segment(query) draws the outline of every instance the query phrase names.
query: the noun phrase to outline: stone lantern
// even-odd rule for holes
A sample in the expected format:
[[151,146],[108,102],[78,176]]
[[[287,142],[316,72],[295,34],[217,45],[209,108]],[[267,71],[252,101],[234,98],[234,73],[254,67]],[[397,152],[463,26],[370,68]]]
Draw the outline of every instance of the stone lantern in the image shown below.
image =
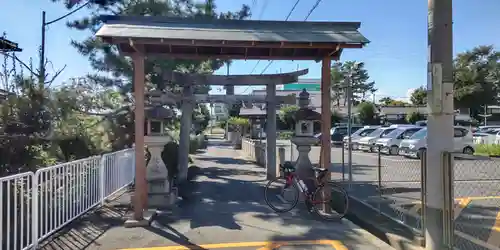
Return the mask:
[[176,199],[175,195],[171,195],[171,185],[168,180],[168,171],[162,159],[161,155],[164,145],[172,139],[165,133],[165,122],[171,119],[174,115],[172,110],[159,106],[157,106],[147,109],[145,114],[147,127],[146,131],[145,142],[151,155],[146,172],[146,177],[148,184],[148,206],[152,208],[160,208],[169,206]]
[[295,128],[295,134],[291,141],[293,143],[297,146],[298,153],[299,153],[297,161],[295,165],[298,174],[303,180],[307,180],[307,178],[313,178],[315,175],[309,156],[309,152],[311,151],[311,146],[317,143],[320,140],[314,136],[314,122],[321,120],[321,115],[313,110],[309,105],[309,93],[304,89],[299,95],[297,99],[297,105],[299,106],[299,110],[295,112],[296,127]]

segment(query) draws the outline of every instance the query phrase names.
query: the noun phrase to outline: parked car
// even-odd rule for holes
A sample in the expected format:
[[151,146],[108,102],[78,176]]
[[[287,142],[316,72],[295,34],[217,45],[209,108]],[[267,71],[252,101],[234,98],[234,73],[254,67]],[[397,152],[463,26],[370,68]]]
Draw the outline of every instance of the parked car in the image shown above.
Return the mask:
[[376,141],[375,145],[380,148],[381,153],[393,155],[397,155],[399,150],[399,146],[402,140],[408,139],[415,133],[425,127],[417,126],[407,126],[409,127],[403,126],[405,127],[400,127],[385,135],[381,138]]
[[477,131],[476,132],[484,133],[485,132],[494,130],[498,130],[500,129],[500,125],[490,125],[486,126],[479,126]]
[[[401,141],[399,148],[399,154],[406,157],[417,158],[421,158],[422,153],[427,149],[427,128],[422,128],[421,130],[415,133],[408,139]],[[466,154],[474,154],[474,146],[472,134],[471,130],[465,127],[461,126],[454,126],[454,151]]]
[[[332,128],[330,132],[331,136],[331,141],[332,145],[337,145],[342,144],[343,140],[343,137],[347,135],[348,129],[348,127],[346,126],[339,126]],[[351,134],[363,127],[359,125],[356,125],[351,127]],[[316,135],[314,136],[321,140],[321,133],[320,133]]]
[[344,136],[343,140],[344,146],[344,147],[349,148],[348,145],[348,141],[350,136],[351,137],[351,141],[352,147],[353,150],[357,150],[359,149],[358,140],[368,135],[378,128],[380,128],[380,126],[364,126],[364,127],[358,130],[351,135],[349,136]]
[[484,132],[477,132],[473,133],[473,142],[476,144],[496,144],[499,140],[500,142],[500,130],[496,129],[497,130],[492,130]]
[[410,127],[408,126],[414,127],[414,125],[402,124],[394,124],[387,127],[381,127],[375,130],[371,133],[365,137],[359,139],[358,141],[359,149],[366,152],[374,152],[377,146],[375,145],[376,141],[380,138],[382,138],[390,133],[396,129],[400,127]]

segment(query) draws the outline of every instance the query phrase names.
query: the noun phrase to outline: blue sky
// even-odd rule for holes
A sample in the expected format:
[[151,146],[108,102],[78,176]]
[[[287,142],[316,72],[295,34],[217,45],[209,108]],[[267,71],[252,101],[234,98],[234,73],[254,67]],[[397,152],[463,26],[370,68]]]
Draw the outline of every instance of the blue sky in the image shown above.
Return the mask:
[[[371,42],[368,46],[362,49],[345,50],[341,60],[351,60],[364,61],[372,79],[379,90],[377,97],[390,96],[398,98],[406,97],[409,90],[426,84],[427,36],[427,0],[385,0],[381,1],[367,0],[323,0],[308,20],[321,21],[362,21],[361,31]],[[55,4],[48,0],[2,0],[0,12],[0,32],[6,31],[9,39],[19,43],[24,50],[19,56],[27,62],[32,55],[35,63],[40,39],[41,10],[46,10],[48,21],[63,15],[68,11],[60,4]],[[499,44],[500,0],[482,0],[478,1],[462,0],[454,0],[454,51],[460,52],[478,45]],[[82,57],[69,44],[72,39],[80,40],[91,34],[67,29],[64,21],[50,25],[47,34],[47,57],[57,70],[66,64],[66,68],[58,80],[60,82],[72,77],[82,76],[92,71],[86,58]],[[253,10],[253,19],[284,20],[295,0],[257,0]],[[275,61],[265,72],[270,73],[293,71],[298,68],[309,68],[310,72],[307,77],[316,78],[320,76],[320,65],[310,61],[299,61],[289,62]],[[289,20],[303,20],[316,0],[302,0]],[[253,0],[216,0],[219,11],[235,10],[245,3],[251,5]],[[249,74],[254,67],[257,61],[235,61],[230,70],[233,74]],[[260,73],[269,62],[261,60],[254,73]],[[68,19],[86,15],[88,10],[82,10]],[[236,93],[252,91],[245,87],[237,87]],[[221,68],[220,73],[225,74],[226,68]]]

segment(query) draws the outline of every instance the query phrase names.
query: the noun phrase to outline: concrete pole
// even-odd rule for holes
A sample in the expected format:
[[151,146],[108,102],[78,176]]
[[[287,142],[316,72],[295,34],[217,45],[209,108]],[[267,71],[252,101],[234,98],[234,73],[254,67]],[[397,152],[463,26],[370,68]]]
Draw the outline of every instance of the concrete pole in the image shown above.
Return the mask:
[[192,117],[194,106],[195,100],[193,96],[193,86],[186,84],[183,88],[183,97],[181,111],[182,109],[181,121],[181,125],[179,143],[179,168],[178,179],[179,183],[187,180],[187,171],[189,164],[189,155],[190,133],[192,125]]
[[[428,75],[428,107],[431,111],[428,117],[427,154],[427,172],[424,179],[427,192],[424,216],[426,228],[425,233],[427,250],[449,249],[444,244],[444,212],[445,202],[444,173],[443,162],[440,157],[444,151],[453,151],[453,138],[454,134],[453,125],[453,80],[452,65],[453,55],[452,32],[452,0],[428,0],[428,46],[429,52]],[[453,184],[453,176],[450,176],[452,182]]]
[[135,114],[135,179],[134,204],[134,219],[140,222],[143,218],[143,212],[145,208],[147,196],[146,169],[144,134],[144,123],[145,119],[144,100],[145,76],[144,63],[144,56],[139,54],[133,54],[134,78],[134,87],[135,109],[134,116]]
[[348,172],[349,187],[350,189],[353,181],[352,162],[352,140],[351,136],[352,124],[352,96],[351,79],[350,75],[348,76],[347,76],[345,80],[346,90],[347,103],[348,107],[347,106],[348,112],[348,132],[347,130],[348,138]]
[[277,178],[276,163],[276,104],[275,100],[276,92],[276,84],[271,84],[266,86],[266,97],[267,119],[266,136],[267,158],[266,165],[267,179],[270,180]]

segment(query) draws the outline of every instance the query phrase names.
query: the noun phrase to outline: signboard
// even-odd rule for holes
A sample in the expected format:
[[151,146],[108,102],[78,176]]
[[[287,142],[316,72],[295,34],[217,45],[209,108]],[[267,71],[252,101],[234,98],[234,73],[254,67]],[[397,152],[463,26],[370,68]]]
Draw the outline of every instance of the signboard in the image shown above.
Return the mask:
[[291,84],[285,84],[283,88],[283,90],[297,90],[299,91],[305,89],[308,91],[321,91],[321,85],[319,84],[308,84],[295,83]]

